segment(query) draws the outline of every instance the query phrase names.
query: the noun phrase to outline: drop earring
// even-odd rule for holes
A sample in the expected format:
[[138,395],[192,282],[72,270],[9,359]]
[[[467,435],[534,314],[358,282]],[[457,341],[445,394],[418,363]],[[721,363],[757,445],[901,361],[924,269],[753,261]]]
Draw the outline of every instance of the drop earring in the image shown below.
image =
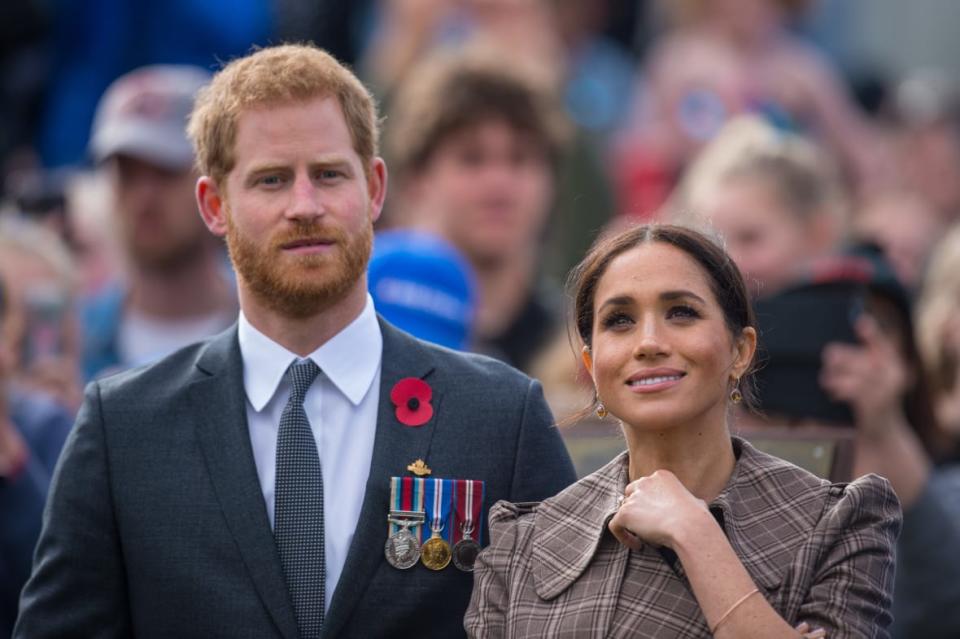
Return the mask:
[[731,391],[729,397],[730,401],[735,404],[741,403],[743,399],[743,396],[739,388],[740,378],[734,378],[735,386]]
[[602,420],[609,414],[603,403],[598,401],[598,404],[596,410],[596,415]]

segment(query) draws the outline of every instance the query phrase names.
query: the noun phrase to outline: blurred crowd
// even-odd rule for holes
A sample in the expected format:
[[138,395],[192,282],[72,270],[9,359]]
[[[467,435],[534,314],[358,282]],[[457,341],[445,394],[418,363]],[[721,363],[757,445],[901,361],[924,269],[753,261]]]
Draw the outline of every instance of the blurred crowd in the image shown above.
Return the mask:
[[763,361],[757,393],[763,413],[734,417],[744,434],[772,428],[844,433],[853,446],[849,474],[877,473],[890,478],[906,512],[897,566],[896,637],[960,637],[960,465],[960,80],[929,70],[888,78],[862,91],[799,28],[813,0],[369,0],[352,2],[276,0],[179,0],[133,3],[122,0],[22,1],[0,10],[0,384],[0,637],[9,632],[39,526],[46,486],[89,379],[144,364],[230,326],[239,312],[225,247],[206,231],[195,207],[193,152],[183,130],[194,96],[221,62],[261,44],[311,40],[355,67],[380,100],[390,188],[370,267],[370,289],[379,312],[405,329],[447,347],[489,353],[541,379],[560,421],[589,404],[592,392],[568,332],[564,277],[600,233],[638,221],[659,220],[693,225],[718,236],[745,276],[757,305]]

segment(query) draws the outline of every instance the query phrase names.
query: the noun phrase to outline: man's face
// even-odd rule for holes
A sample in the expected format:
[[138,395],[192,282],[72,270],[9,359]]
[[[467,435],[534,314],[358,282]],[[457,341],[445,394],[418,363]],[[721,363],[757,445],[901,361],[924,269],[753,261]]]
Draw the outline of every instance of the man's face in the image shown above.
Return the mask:
[[239,118],[235,148],[235,164],[222,191],[227,244],[239,278],[240,292],[252,294],[261,304],[287,317],[304,318],[315,314],[348,298],[361,298],[366,294],[366,268],[371,249],[373,221],[379,216],[385,188],[385,169],[379,157],[373,160],[368,179],[361,159],[354,149],[351,136],[337,99],[324,97],[287,105],[252,108],[243,112]]
[[534,250],[546,222],[553,193],[553,178],[548,158],[542,147],[529,137],[502,121],[492,120],[452,134],[435,149],[427,165],[414,181],[414,214],[437,228],[476,264],[495,263],[521,252]]
[[134,264],[149,270],[160,271],[174,270],[191,261],[203,250],[204,243],[209,241],[201,220],[197,214],[193,191],[196,175],[191,169],[175,170],[163,168],[130,156],[117,155],[110,160],[109,165],[121,238],[124,247]]

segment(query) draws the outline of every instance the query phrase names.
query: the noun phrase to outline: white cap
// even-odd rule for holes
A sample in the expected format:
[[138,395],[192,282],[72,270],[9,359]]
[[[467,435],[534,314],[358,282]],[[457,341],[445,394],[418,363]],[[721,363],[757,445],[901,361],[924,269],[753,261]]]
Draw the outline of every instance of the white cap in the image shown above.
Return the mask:
[[116,154],[122,153],[171,169],[189,168],[194,158],[193,149],[185,130],[197,91],[211,80],[211,74],[200,67],[188,66],[156,65],[139,68],[115,80],[101,98],[96,111],[90,145],[91,155],[99,163]]

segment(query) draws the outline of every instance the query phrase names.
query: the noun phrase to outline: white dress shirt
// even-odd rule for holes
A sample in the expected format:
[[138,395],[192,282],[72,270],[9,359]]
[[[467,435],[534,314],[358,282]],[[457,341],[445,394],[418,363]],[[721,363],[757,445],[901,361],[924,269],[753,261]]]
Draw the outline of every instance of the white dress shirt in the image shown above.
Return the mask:
[[[321,462],[324,485],[325,556],[326,562],[326,605],[328,609],[357,526],[371,464],[378,411],[383,337],[369,294],[364,309],[354,321],[309,356],[322,371],[305,396],[304,407],[312,428]],[[290,385],[284,378],[289,365],[300,358],[253,327],[241,311],[238,329],[239,344],[243,361],[247,419],[257,471],[271,525],[274,521],[276,450],[280,417],[290,393]]]

